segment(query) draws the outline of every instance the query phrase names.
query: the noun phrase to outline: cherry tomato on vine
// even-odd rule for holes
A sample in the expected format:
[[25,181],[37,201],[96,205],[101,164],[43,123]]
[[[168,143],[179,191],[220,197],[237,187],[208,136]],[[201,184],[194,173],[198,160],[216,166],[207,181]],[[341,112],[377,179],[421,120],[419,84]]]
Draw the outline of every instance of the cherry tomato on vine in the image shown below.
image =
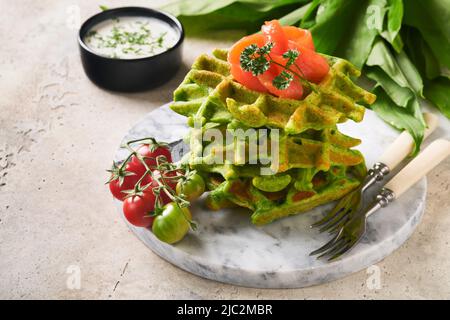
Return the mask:
[[153,212],[155,205],[155,197],[152,192],[145,191],[137,195],[134,195],[125,199],[123,203],[123,211],[126,218],[130,223],[136,226],[141,227],[150,227],[154,221],[154,217],[149,215]]
[[[168,190],[168,192],[173,194],[175,193],[178,179],[174,179],[177,175],[176,171],[166,171],[168,172],[158,173],[161,175],[160,178],[160,182],[171,189],[172,190]],[[160,201],[161,199],[163,205],[168,203],[172,201],[172,200],[162,188],[160,188]],[[160,187],[160,186],[156,180],[153,180],[151,185],[151,189]]]
[[127,164],[126,167],[127,171],[129,171],[135,173],[138,178],[142,177],[142,176],[146,171],[145,167],[141,166],[143,165],[138,165],[130,160]]
[[[109,184],[110,191],[115,198],[121,201],[128,195],[122,191],[130,190],[134,189],[135,185],[145,172],[145,167],[142,171],[143,166],[138,166],[130,162],[128,162],[122,171],[119,167],[115,167],[111,170],[112,174]],[[151,182],[151,178],[148,174],[143,180],[141,184],[142,186]]]
[[[157,157],[162,156],[166,158],[167,162],[172,162],[172,159],[170,151],[165,145],[160,145],[156,143],[152,144],[144,144],[139,147],[136,151],[138,153],[143,157],[145,162],[149,168],[153,170],[156,169],[157,163]],[[137,166],[144,167],[140,160],[135,156],[133,156],[131,162]]]
[[202,177],[198,173],[189,174],[186,178],[179,180],[176,187],[176,191],[178,195],[185,194],[187,201],[192,201],[200,197],[204,193],[205,189],[205,183]]
[[172,202],[165,205],[162,209],[162,213],[156,216],[153,222],[152,230],[155,236],[160,240],[167,243],[172,244],[177,242],[181,240],[188,232],[190,227],[190,223],[192,216],[188,208],[181,208],[176,202]]

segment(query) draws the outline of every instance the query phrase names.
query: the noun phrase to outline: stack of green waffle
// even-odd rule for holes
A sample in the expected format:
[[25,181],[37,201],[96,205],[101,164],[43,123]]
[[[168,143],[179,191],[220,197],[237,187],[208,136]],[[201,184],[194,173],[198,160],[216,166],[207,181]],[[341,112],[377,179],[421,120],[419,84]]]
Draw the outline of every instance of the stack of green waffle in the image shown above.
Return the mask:
[[[184,160],[192,168],[197,170],[206,180],[209,192],[207,199],[208,206],[212,209],[235,206],[247,207],[252,211],[251,221],[258,225],[266,224],[276,219],[308,210],[328,202],[338,199],[358,186],[365,171],[364,159],[360,152],[351,149],[361,141],[338,132],[336,124],[350,119],[359,123],[364,117],[364,106],[374,102],[375,96],[354,84],[350,77],[358,77],[360,72],[346,60],[329,57],[330,71],[314,91],[303,100],[285,99],[250,90],[232,79],[226,50],[214,50],[213,56],[201,55],[196,61],[182,83],[174,92],[174,102],[171,106],[172,110],[188,118],[188,124],[193,128],[188,138],[191,150]],[[237,149],[236,144],[216,141],[208,142],[198,138],[214,127],[226,135],[227,130],[267,129],[269,142],[276,128],[279,135],[276,166],[252,151],[248,141],[244,143],[244,154]],[[275,173],[271,175],[262,174],[262,168],[269,168]],[[225,156],[230,149],[234,151],[232,159]]]

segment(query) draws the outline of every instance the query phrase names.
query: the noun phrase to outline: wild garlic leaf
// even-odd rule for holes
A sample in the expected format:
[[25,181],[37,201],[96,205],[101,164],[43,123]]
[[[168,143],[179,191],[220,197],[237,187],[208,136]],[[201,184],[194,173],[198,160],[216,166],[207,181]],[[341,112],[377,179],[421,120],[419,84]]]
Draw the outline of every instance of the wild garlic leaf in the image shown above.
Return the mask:
[[352,62],[357,68],[362,68],[367,58],[371,51],[375,38],[382,29],[382,25],[386,11],[387,0],[324,0],[321,5],[322,9],[318,11],[316,18],[316,23],[311,29],[316,47],[317,51],[338,56],[346,59]]
[[446,117],[450,119],[450,79],[445,77],[440,77],[436,79],[428,82],[427,82],[425,86],[424,91],[425,97],[431,101]]
[[438,59],[434,55],[427,43],[426,43],[418,30],[414,28],[410,27],[403,27],[402,32],[402,36],[405,41],[405,45],[404,49],[411,61],[421,74],[423,79],[427,78],[429,79],[433,79],[441,75],[441,68]]
[[402,25],[403,13],[403,0],[388,0],[387,23],[387,28],[380,33],[392,46],[397,52],[401,52],[403,46],[403,42],[401,37],[399,33]]
[[414,92],[423,98],[423,82],[421,76],[416,68],[412,63],[404,51],[399,52],[401,53],[396,53],[395,56],[397,62],[405,77],[412,88]]
[[415,142],[415,147],[412,154],[415,155],[420,151],[420,146],[423,139],[425,124],[422,114],[421,114],[419,102],[415,99],[411,100],[407,108],[403,108],[396,105],[383,90],[381,87],[376,87],[373,92],[378,96],[375,102],[371,107],[383,120],[400,130],[407,130],[413,138]]
[[393,39],[397,36],[401,28],[402,21],[403,17],[403,0],[388,0],[388,7],[389,5],[387,20],[388,18],[387,29],[391,35]]
[[395,55],[391,52],[382,39],[378,39],[375,43],[365,65],[372,66],[378,66],[394,81],[400,86],[406,88],[410,88],[416,95],[422,96],[423,83],[419,73],[412,64],[404,52]]
[[323,1],[321,0],[313,0],[304,15],[304,16],[301,21],[300,26],[301,28],[308,29],[315,25],[316,22],[315,19],[318,9],[320,5]]
[[404,1],[404,16],[403,23],[418,29],[431,49],[442,65],[443,65],[450,69],[450,0],[437,0],[415,1],[407,0],[409,1]]
[[385,73],[385,71],[378,66],[371,67],[365,67],[365,75],[369,78],[377,82],[377,85],[382,87],[395,104],[402,107],[406,107],[410,100],[414,98],[414,94],[410,88],[403,87],[396,83],[390,76]]
[[[241,36],[247,33],[252,33],[258,30],[264,22],[276,18],[281,17],[293,10],[309,1],[310,0],[213,0],[177,0],[171,1],[167,4],[158,7],[162,10],[168,12],[178,17],[183,24],[187,35],[205,37],[205,30],[216,30],[222,33],[225,30],[232,30]],[[244,33],[236,31],[244,29]]]
[[178,0],[162,6],[161,8],[166,11],[171,13],[176,16],[183,15],[189,16],[190,15],[204,15],[216,11],[238,1],[234,0],[219,0],[213,1],[191,0]]
[[280,18],[279,21],[281,25],[297,25],[303,18],[311,5],[311,3],[307,3],[309,4],[304,5],[293,11]]

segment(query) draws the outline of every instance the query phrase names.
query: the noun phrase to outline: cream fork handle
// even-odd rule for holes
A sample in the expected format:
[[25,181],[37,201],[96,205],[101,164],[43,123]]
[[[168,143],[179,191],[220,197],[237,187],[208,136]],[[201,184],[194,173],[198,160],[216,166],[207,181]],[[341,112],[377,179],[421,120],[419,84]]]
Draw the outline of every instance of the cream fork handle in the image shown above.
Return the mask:
[[450,155],[450,141],[443,139],[438,139],[433,142],[422,152],[416,157],[385,185],[384,188],[393,192],[394,198],[398,198],[408,189],[418,181],[448,156]]
[[[379,162],[386,165],[391,171],[404,159],[411,153],[414,145],[414,141],[411,135],[407,131],[403,131],[397,138],[385,151],[380,158]],[[438,124],[438,117],[431,113],[425,113],[423,114],[427,127],[424,133],[424,139],[428,137],[436,128]]]

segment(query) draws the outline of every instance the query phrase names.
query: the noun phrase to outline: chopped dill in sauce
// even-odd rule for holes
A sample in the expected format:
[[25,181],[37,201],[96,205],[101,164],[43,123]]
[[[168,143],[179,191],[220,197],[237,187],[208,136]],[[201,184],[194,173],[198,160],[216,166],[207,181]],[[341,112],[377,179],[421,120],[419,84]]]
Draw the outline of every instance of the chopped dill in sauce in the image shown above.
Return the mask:
[[146,17],[121,17],[108,20],[98,24],[88,32],[84,38],[84,41],[89,48],[100,55],[112,58],[125,59],[132,59],[153,56],[168,50],[175,45],[179,37],[178,33],[167,23],[158,19]]

